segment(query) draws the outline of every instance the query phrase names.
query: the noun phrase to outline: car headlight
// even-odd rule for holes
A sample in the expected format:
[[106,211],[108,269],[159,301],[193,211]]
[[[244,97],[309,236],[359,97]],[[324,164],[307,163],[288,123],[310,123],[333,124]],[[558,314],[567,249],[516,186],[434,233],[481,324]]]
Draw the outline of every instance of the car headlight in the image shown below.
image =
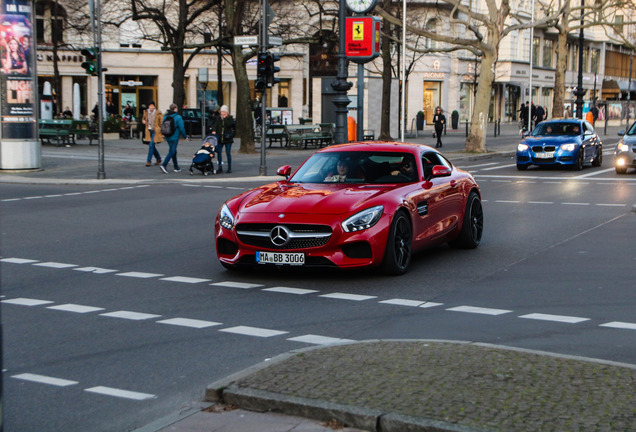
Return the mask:
[[565,151],[573,151],[576,149],[577,145],[578,144],[570,143],[568,144],[564,144],[560,146],[561,149]]
[[522,152],[527,151],[529,147],[527,144],[520,143],[519,145],[518,143],[517,151]]
[[617,145],[616,150],[620,152],[625,152],[629,151],[629,145],[628,145],[622,140],[621,139]]
[[348,233],[367,229],[375,225],[379,220],[383,213],[383,206],[376,206],[360,212],[350,217],[341,223],[343,230]]
[[219,224],[224,228],[228,230],[232,229],[234,225],[234,217],[229,209],[226,204],[223,204],[218,216],[219,220]]

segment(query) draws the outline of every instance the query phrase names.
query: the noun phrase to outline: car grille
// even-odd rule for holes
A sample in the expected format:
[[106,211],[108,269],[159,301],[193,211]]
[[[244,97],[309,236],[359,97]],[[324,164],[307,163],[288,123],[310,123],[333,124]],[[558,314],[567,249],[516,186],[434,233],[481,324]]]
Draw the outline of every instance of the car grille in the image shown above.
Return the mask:
[[[323,246],[328,243],[332,233],[330,226],[318,225],[288,224],[237,224],[236,232],[239,239],[242,243],[252,246],[273,249],[304,249]],[[272,230],[276,227],[282,227],[286,229],[289,236],[288,241],[282,245],[275,244],[272,240]]]
[[538,146],[534,146],[532,147],[532,151],[536,153],[543,152],[552,152],[556,150],[556,147],[552,145],[548,146],[544,146],[546,147]]

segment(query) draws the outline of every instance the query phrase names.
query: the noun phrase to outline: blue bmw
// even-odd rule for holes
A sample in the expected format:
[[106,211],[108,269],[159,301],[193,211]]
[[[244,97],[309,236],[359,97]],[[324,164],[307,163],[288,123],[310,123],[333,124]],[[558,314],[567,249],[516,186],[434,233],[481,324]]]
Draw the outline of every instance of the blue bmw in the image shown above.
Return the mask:
[[533,130],[531,134],[527,135],[517,147],[516,162],[518,170],[526,170],[530,165],[547,166],[569,166],[580,171],[584,165],[601,166],[602,162],[602,142],[591,124],[585,120],[575,119],[557,119],[539,123]]

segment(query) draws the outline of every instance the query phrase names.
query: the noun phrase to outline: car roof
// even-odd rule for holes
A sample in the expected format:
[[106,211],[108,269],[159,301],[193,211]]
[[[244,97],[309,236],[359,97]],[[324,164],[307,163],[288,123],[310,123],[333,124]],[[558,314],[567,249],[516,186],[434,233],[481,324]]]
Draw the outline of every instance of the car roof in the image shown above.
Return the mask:
[[380,152],[402,152],[417,153],[422,150],[429,150],[436,151],[432,148],[423,144],[386,141],[364,141],[360,142],[356,142],[334,145],[325,148],[319,151],[320,153],[327,152],[350,151],[356,151],[365,152],[369,151]]

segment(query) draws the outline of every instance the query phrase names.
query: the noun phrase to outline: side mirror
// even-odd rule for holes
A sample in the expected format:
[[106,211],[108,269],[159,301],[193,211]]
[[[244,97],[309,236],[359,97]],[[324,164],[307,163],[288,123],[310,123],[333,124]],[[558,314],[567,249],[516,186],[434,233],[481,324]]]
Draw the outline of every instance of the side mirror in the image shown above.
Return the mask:
[[292,169],[291,166],[287,165],[286,165],[278,168],[277,173],[277,175],[285,177],[287,180],[291,174]]
[[625,130],[621,130],[618,132],[618,136],[624,136],[625,134]]
[[452,172],[451,169],[445,166],[441,165],[434,165],[432,169],[432,176],[433,178],[437,177],[441,177],[450,176]]

